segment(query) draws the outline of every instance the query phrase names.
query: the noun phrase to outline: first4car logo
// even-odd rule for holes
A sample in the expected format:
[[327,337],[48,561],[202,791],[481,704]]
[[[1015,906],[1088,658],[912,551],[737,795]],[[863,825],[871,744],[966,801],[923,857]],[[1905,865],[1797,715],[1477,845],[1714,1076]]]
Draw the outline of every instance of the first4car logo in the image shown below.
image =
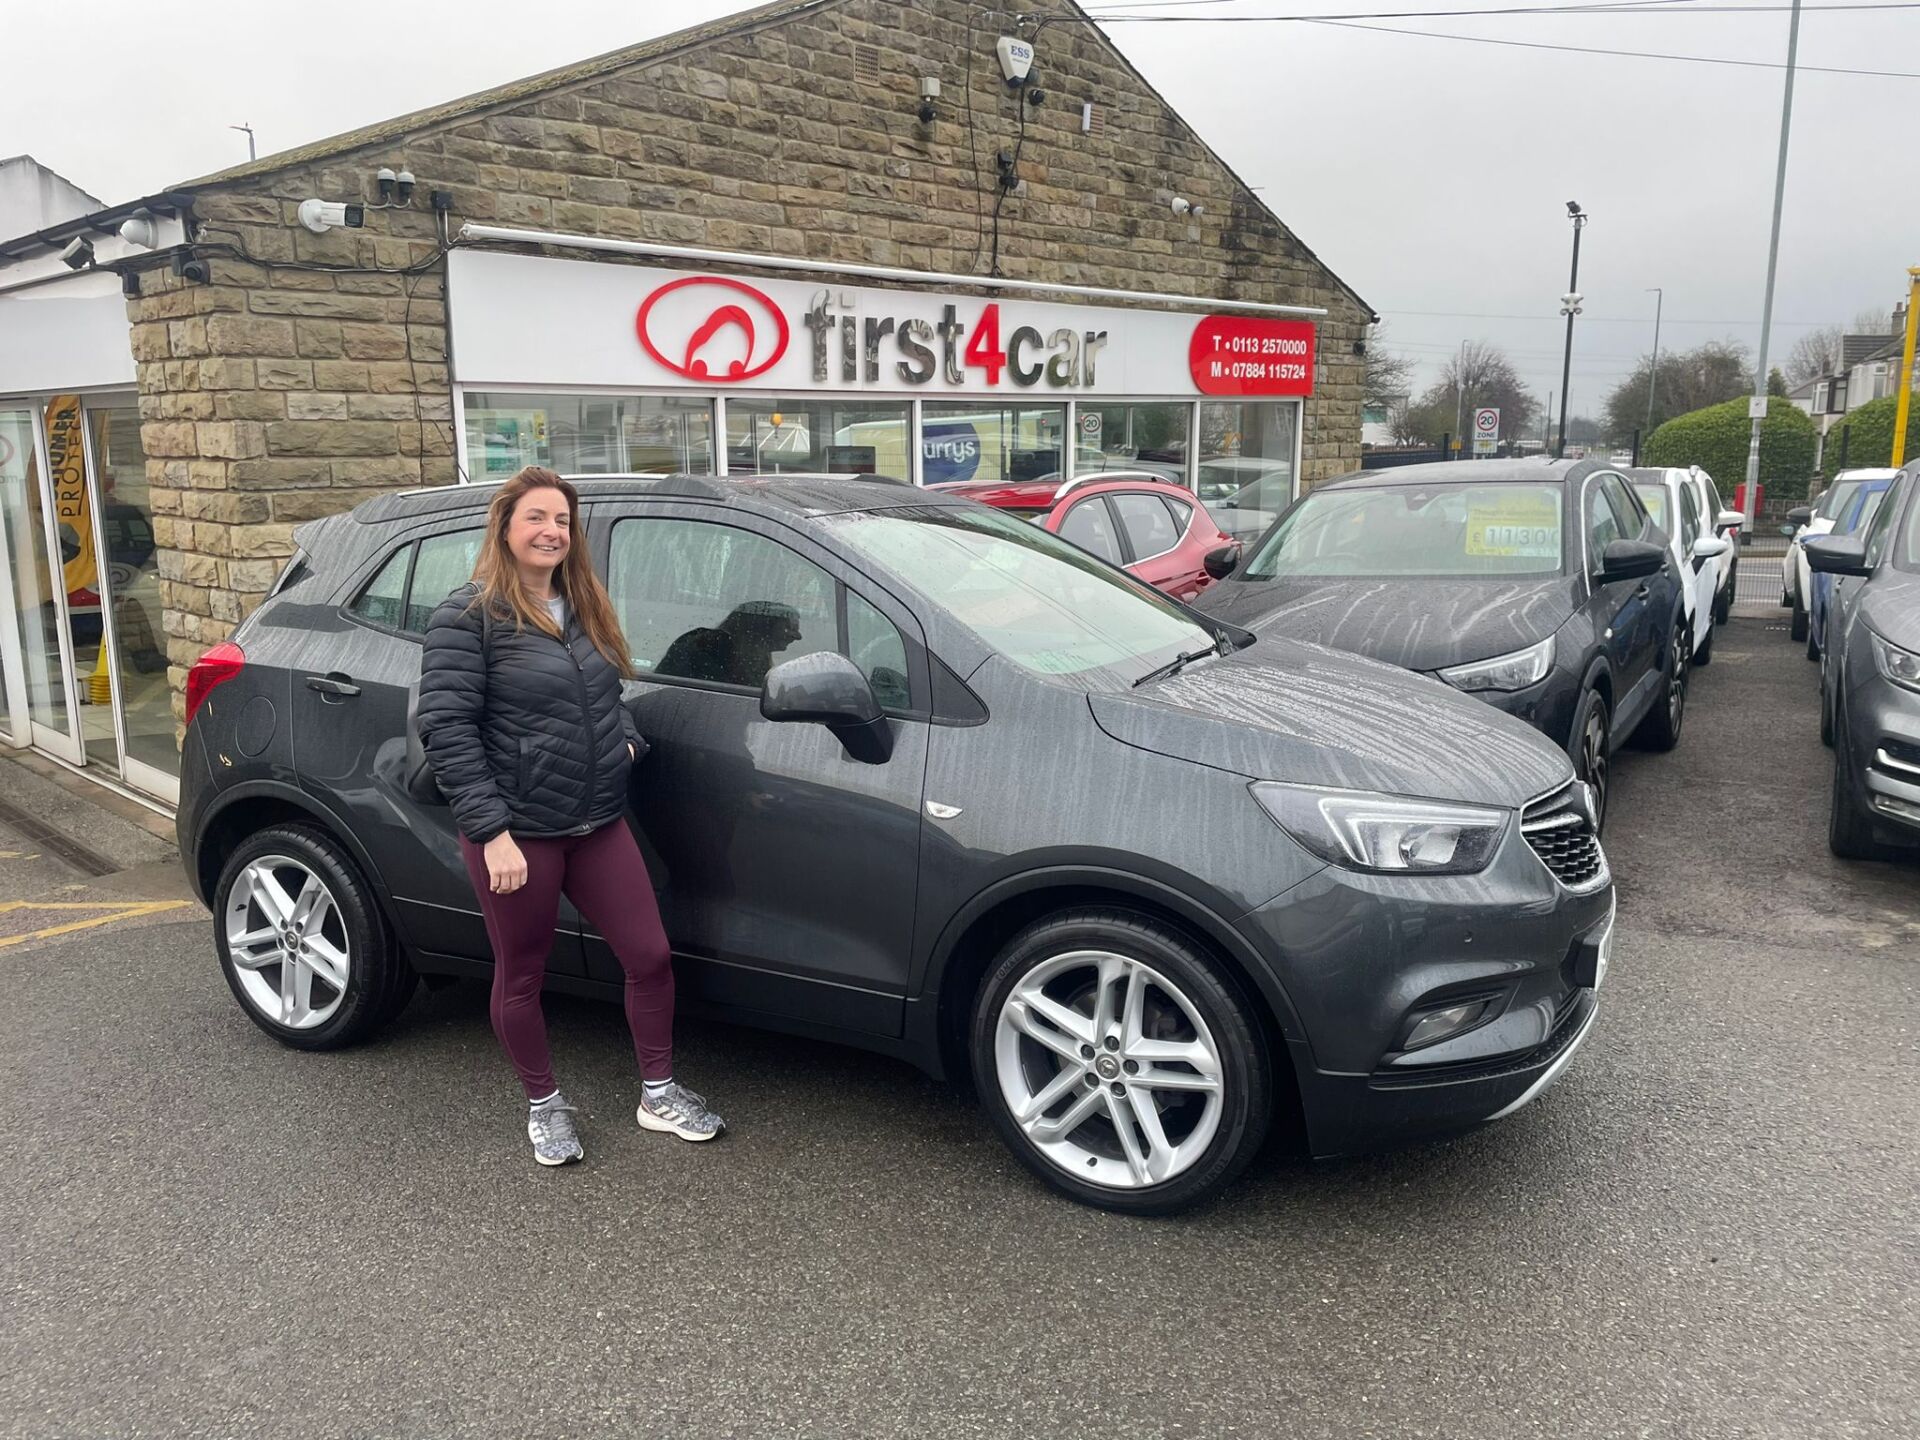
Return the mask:
[[[671,281],[647,295],[636,316],[636,331],[642,347],[658,363],[676,374],[697,381],[741,382],[766,373],[784,356],[791,336],[786,318],[772,299],[751,285],[725,277],[697,276]],[[665,315],[657,307],[670,296],[674,298]]]

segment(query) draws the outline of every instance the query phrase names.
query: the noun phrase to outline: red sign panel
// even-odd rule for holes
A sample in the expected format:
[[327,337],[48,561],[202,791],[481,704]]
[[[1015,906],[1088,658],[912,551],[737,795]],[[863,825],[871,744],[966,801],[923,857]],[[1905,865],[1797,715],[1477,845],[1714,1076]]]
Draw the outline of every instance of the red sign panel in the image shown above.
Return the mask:
[[787,320],[773,300],[754,286],[726,277],[698,276],[673,280],[649,294],[638,310],[635,326],[640,344],[655,361],[676,374],[695,381],[740,382],[771,370],[785,352],[790,339]]
[[1236,396],[1304,396],[1312,393],[1317,332],[1312,322],[1218,315],[1203,318],[1196,324],[1190,343],[1189,360],[1193,380],[1202,394]]

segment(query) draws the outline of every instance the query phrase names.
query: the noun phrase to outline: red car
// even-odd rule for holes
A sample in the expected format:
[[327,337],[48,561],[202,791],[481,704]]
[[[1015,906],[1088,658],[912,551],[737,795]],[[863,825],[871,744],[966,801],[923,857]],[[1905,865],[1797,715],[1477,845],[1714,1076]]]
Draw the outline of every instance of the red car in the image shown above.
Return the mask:
[[1238,563],[1241,547],[1217,525],[1192,492],[1151,473],[1115,471],[1083,475],[1064,481],[1055,479],[1021,482],[971,482],[940,485],[940,490],[1011,511],[1076,544],[1180,600],[1190,600],[1232,571]]

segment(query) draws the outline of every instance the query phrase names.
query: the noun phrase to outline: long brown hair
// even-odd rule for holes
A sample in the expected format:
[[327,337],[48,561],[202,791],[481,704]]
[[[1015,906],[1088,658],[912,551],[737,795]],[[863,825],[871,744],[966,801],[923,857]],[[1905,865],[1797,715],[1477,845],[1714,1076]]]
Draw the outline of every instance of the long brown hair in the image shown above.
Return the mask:
[[547,488],[560,492],[568,504],[569,553],[555,571],[553,584],[593,645],[624,678],[633,678],[633,669],[624,634],[607,593],[594,570],[581,521],[578,493],[570,483],[551,470],[529,465],[503,483],[489,506],[485,538],[472,575],[480,590],[475,602],[500,620],[512,620],[518,630],[530,625],[557,638],[564,638],[549,612],[529,595],[507,542],[507,532],[518,504],[530,492]]

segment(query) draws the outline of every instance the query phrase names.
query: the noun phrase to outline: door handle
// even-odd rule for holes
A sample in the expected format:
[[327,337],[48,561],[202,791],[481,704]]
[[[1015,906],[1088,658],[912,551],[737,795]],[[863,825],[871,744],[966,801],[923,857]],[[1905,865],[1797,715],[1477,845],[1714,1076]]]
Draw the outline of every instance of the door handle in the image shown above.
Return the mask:
[[1635,598],[1640,599],[1645,599],[1649,597],[1650,593],[1650,587],[1643,581],[1634,592]]
[[325,676],[308,676],[305,681],[308,688],[326,695],[341,697],[354,697],[361,693],[360,687],[351,681],[351,677],[339,672],[331,672]]

